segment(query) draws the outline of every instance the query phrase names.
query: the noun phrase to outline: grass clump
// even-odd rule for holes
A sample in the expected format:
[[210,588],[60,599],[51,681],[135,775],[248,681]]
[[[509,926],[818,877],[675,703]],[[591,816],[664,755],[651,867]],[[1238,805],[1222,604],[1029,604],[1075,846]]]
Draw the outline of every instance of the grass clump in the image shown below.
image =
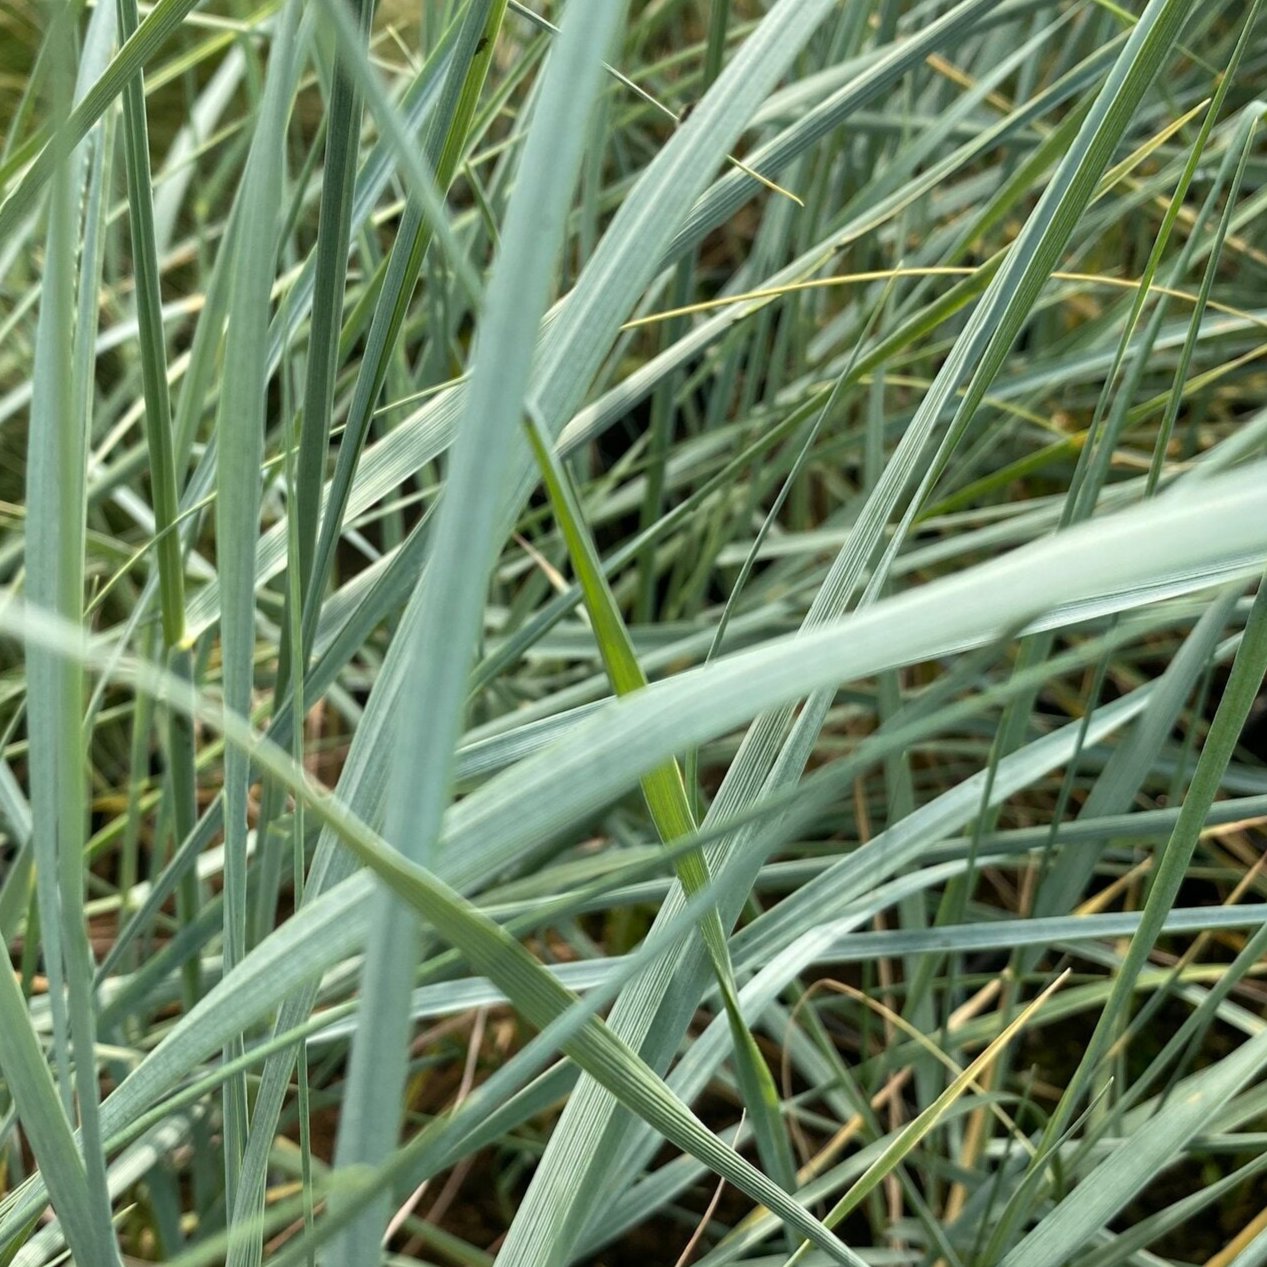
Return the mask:
[[1007,1267],[1267,1263],[1263,1192],[1263,683],[1267,646],[1261,105],[1251,95],[1267,61],[1260,0],[922,0],[522,4],[271,0],[263,5],[124,0],[92,6],[19,4],[0,14],[0,441],[4,454],[0,935],[0,1263],[286,1264],[847,1263]]

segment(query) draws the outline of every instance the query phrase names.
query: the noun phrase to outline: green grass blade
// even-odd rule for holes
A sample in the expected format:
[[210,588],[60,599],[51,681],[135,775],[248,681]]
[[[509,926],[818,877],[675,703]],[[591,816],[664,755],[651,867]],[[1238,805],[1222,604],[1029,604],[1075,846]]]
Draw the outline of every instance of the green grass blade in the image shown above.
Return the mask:
[[[271,62],[260,108],[260,119],[240,195],[241,234],[234,254],[225,359],[234,369],[224,383],[217,419],[217,474],[216,537],[221,587],[224,706],[227,712],[249,715],[254,687],[255,612],[254,561],[258,533],[267,379],[265,355],[285,164],[283,138],[303,41],[298,35],[299,7],[291,3],[284,8],[274,47],[282,53]],[[224,956],[230,969],[245,957],[247,942],[247,802],[252,773],[248,755],[231,747],[224,760],[225,831]],[[226,1084],[224,1102],[226,1200],[233,1209],[246,1137],[247,1105],[244,1077]],[[231,1060],[241,1048],[234,1043],[225,1053]]]
[[[646,688],[647,681],[603,571],[574,491],[535,418],[528,417],[527,434],[578,577],[603,660],[617,697]],[[726,934],[715,905],[704,914],[700,931],[718,984],[734,1040],[736,1068],[744,1093],[744,1101],[753,1117],[763,1161],[779,1184],[790,1191],[795,1185],[795,1166],[779,1112],[779,1095],[769,1069],[744,1018],[739,1002]],[[643,776],[642,789],[662,844],[669,845],[694,833],[697,827],[678,761],[672,760]],[[712,879],[703,851],[691,851],[674,864],[684,894],[692,897],[710,887]]]
[[[442,816],[451,795],[453,746],[462,724],[471,652],[481,617],[501,506],[495,493],[505,485],[531,369],[537,325],[544,310],[581,154],[579,134],[566,126],[578,103],[587,105],[601,83],[601,58],[623,19],[623,6],[573,12],[545,69],[541,93],[527,137],[480,328],[467,420],[451,456],[445,491],[431,543],[427,604],[417,628],[401,638],[412,654],[411,707],[395,723],[394,787],[386,805],[386,832],[407,857],[433,863]],[[381,899],[363,975],[363,1018],[353,1049],[347,1113],[335,1158],[340,1167],[375,1164],[391,1149],[399,1128],[399,1092],[404,1084],[406,1031],[404,1009],[418,952],[418,932],[411,919],[386,893]],[[333,1250],[344,1261],[367,1261],[375,1253],[387,1218],[386,1202],[379,1202],[340,1237]]]
[[[184,573],[179,537],[171,529],[178,515],[178,499],[161,306],[150,165],[143,78],[139,70],[124,87],[123,96],[130,232],[137,279],[137,299],[146,429],[157,536],[157,553],[164,639],[168,649],[178,646],[184,637]],[[135,0],[119,0],[119,31],[125,42],[137,32],[138,18]]]
[[[301,597],[308,592],[330,433],[351,232],[356,168],[362,122],[362,102],[356,84],[338,63],[330,96],[325,158],[322,171],[321,202],[313,281],[312,317],[291,517],[295,518],[297,551],[291,566],[296,568]],[[373,0],[358,0],[353,9],[361,45],[365,44],[374,9]]]
[[[29,1067],[28,1034],[14,1036],[14,1059],[20,1062],[31,1108],[42,1117],[47,1163],[61,1170],[58,1184],[74,1186],[81,1175],[80,1210],[91,1220],[92,1251],[103,1264],[119,1262],[111,1225],[98,1111],[98,1084],[91,953],[84,911],[84,847],[87,812],[83,725],[84,675],[79,663],[55,656],[37,641],[26,645],[33,855],[36,871],[42,938],[54,1023],[54,1057],[67,1127],[64,1135],[51,1120],[45,1089]],[[47,33],[51,65],[54,116],[46,256],[35,351],[30,427],[31,458],[27,476],[26,592],[31,603],[78,626],[83,616],[85,507],[84,491],[87,424],[74,378],[73,335],[78,199],[83,168],[74,148],[67,116],[72,102],[74,36],[69,12],[55,14]],[[72,1163],[64,1148],[74,1105],[83,1131],[83,1154]],[[77,1236],[89,1235],[89,1225],[79,1221]],[[6,962],[7,986],[18,991]]]
[[456,237],[444,205],[442,188],[438,187],[436,176],[421,159],[399,116],[367,58],[360,48],[355,25],[347,12],[331,0],[320,0],[321,13],[335,37],[342,64],[354,80],[377,124],[390,141],[402,173],[408,181],[412,196],[418,200],[430,223],[431,231],[444,252],[447,263],[472,302],[479,302],[480,286],[464,250]]

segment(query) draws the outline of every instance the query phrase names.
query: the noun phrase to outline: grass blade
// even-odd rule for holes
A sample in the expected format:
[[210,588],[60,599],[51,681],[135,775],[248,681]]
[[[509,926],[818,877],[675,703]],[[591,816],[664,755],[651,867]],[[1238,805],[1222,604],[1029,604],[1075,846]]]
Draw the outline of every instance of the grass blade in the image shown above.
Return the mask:
[[[453,746],[462,724],[470,650],[480,619],[501,506],[485,493],[505,485],[511,449],[529,380],[537,324],[543,310],[581,155],[578,133],[567,129],[568,116],[595,95],[601,78],[601,58],[623,19],[623,5],[572,12],[551,57],[527,139],[480,330],[467,421],[453,452],[431,547],[427,604],[417,628],[403,640],[413,659],[409,696],[416,702],[395,724],[394,788],[386,807],[387,833],[408,858],[433,863],[442,816],[451,795]],[[399,1094],[384,1095],[384,1088],[403,1089],[405,1066],[405,1005],[419,948],[418,932],[411,918],[386,894],[380,899],[363,977],[364,1002],[358,1039],[353,1046],[348,1112],[340,1137],[336,1164],[343,1167],[378,1163],[392,1146],[399,1127]],[[388,1214],[381,1201],[353,1224],[333,1248],[342,1261],[368,1261],[376,1252]]]

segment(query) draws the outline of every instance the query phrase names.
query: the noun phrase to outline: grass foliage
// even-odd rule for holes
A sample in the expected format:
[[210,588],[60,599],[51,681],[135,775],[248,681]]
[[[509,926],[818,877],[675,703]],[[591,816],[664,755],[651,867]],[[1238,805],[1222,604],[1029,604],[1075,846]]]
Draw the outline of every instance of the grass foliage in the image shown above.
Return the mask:
[[1262,0],[427,0],[14,0],[0,8],[0,945],[0,1264],[352,1264],[871,1264],[875,1267],[1260,1267],[1267,1262],[1267,877],[1261,868],[1267,789],[1260,690],[1267,665],[1267,332]]

